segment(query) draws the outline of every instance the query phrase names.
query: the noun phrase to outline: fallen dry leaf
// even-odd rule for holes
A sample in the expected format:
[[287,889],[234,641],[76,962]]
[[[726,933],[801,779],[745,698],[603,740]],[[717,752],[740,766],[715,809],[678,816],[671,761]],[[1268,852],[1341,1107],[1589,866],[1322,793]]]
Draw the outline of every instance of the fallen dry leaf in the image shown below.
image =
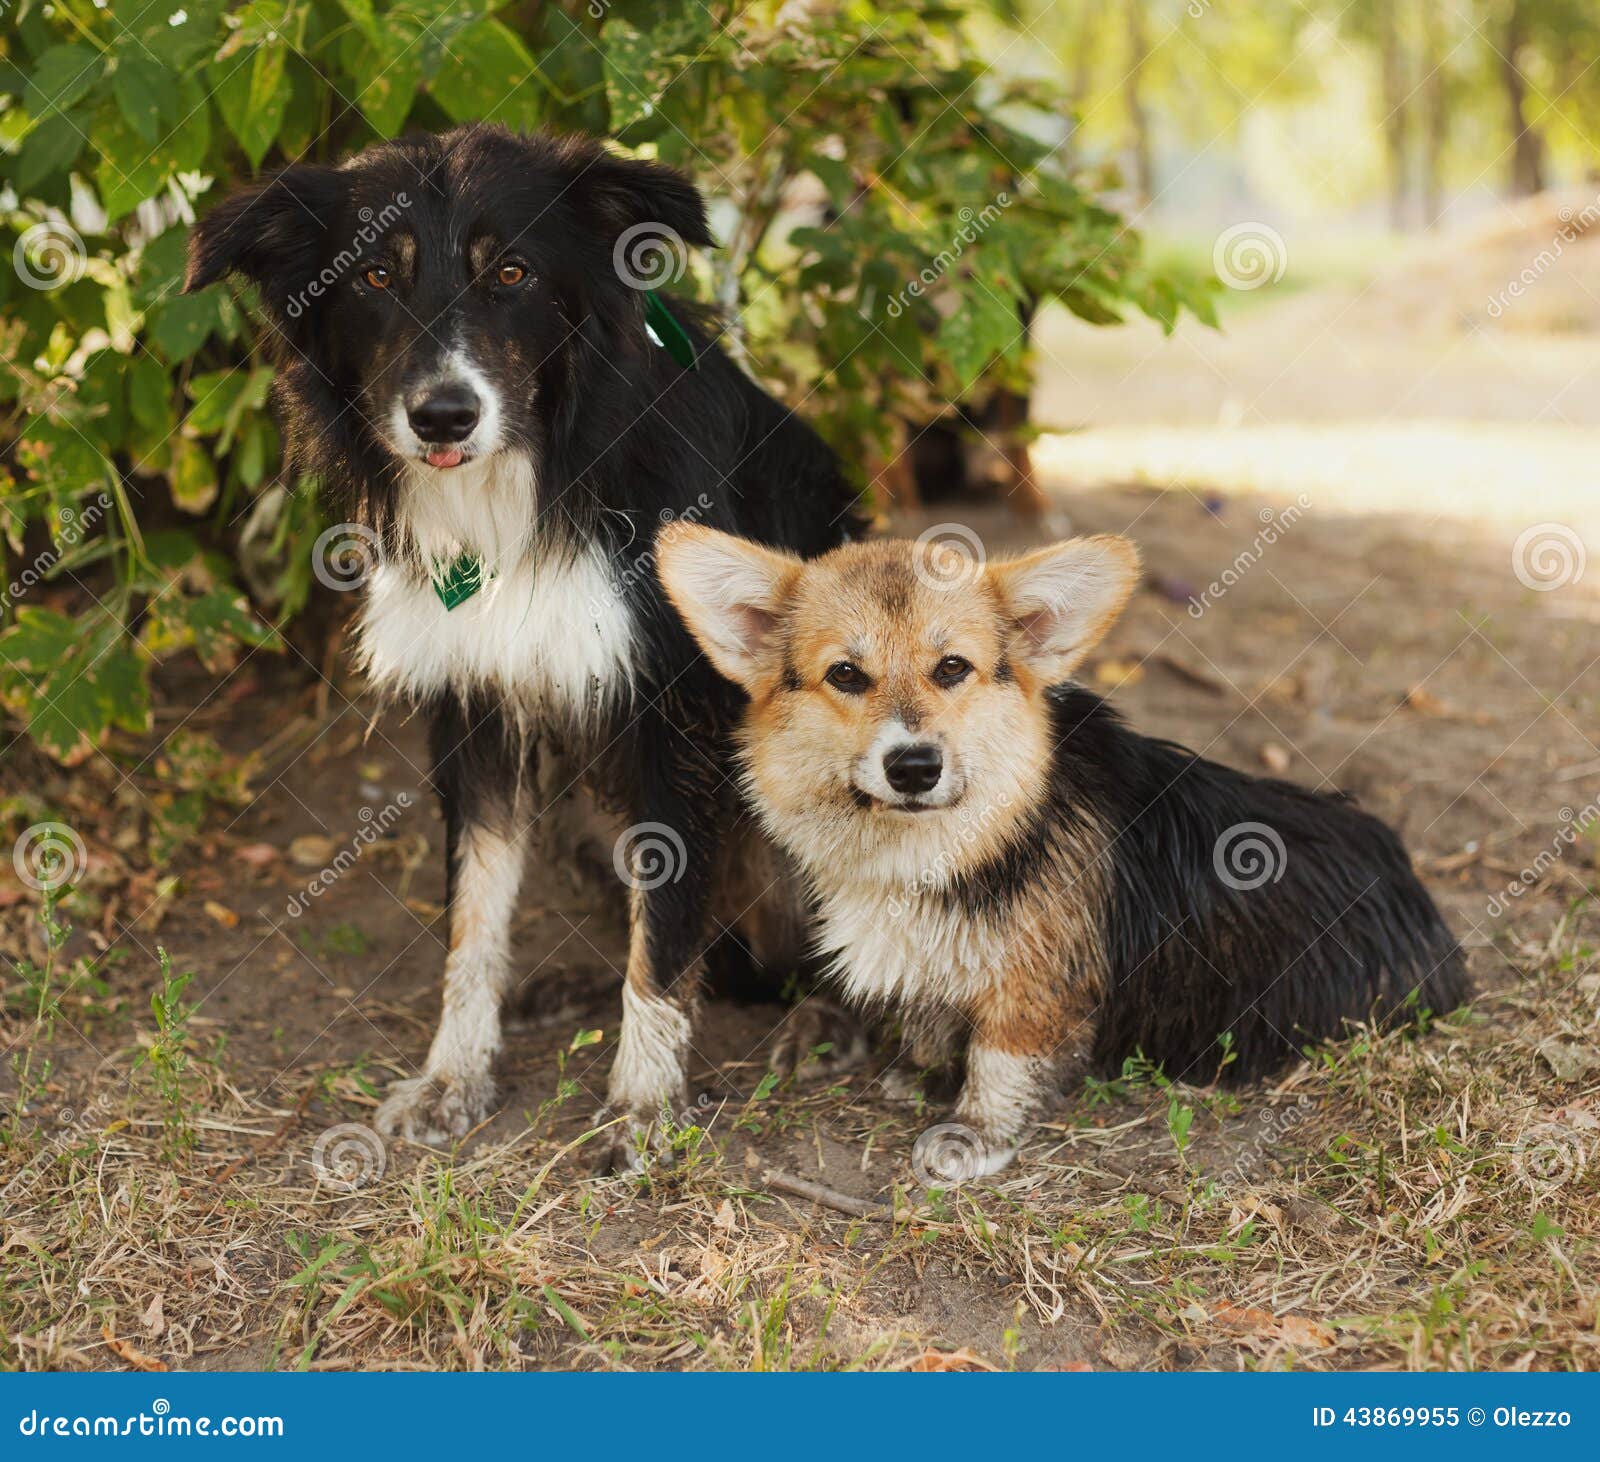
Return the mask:
[[1450,714],[1450,709],[1446,702],[1419,684],[1411,688],[1404,698],[1403,704],[1407,708],[1427,716],[1444,716]]
[[263,868],[276,861],[280,855],[278,849],[269,843],[261,842],[254,842],[235,847],[233,854],[234,858],[252,868]]
[[316,868],[326,865],[332,857],[335,847],[333,838],[318,834],[306,834],[292,839],[288,850],[290,859],[299,866]]
[[208,916],[224,928],[232,929],[238,925],[240,917],[237,913],[215,900],[208,899],[203,902],[203,909]]
[[155,1338],[159,1338],[165,1331],[166,1325],[164,1314],[164,1295],[158,1291],[152,1298],[141,1319],[145,1332]]
[[1600,1064],[1600,1060],[1584,1045],[1552,1036],[1540,1042],[1535,1048],[1537,1053],[1549,1066],[1555,1077],[1560,1081],[1571,1081],[1580,1077],[1592,1068]]
[[1108,689],[1115,689],[1125,685],[1135,684],[1142,680],[1144,673],[1143,665],[1138,662],[1130,660],[1108,659],[1095,664],[1093,675],[1096,683]]
[[1333,1344],[1334,1336],[1329,1328],[1315,1321],[1296,1315],[1275,1316],[1271,1312],[1253,1307],[1241,1307],[1222,1301],[1211,1310],[1210,1318],[1225,1329],[1239,1335],[1254,1335],[1283,1340],[1289,1343],[1324,1348]]
[[137,1370],[147,1372],[164,1372],[169,1369],[166,1363],[158,1359],[148,1356],[129,1343],[116,1337],[109,1325],[103,1325],[102,1335],[108,1347],[123,1361]]
[[942,1352],[927,1350],[911,1362],[908,1369],[914,1372],[932,1372],[936,1373],[978,1370],[991,1371],[997,1369],[967,1347],[951,1352]]

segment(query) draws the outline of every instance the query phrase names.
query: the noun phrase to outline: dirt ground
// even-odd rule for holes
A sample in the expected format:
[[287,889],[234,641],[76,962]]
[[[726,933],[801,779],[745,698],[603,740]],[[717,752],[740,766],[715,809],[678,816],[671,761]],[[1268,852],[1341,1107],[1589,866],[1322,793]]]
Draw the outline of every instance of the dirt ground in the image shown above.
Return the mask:
[[1513,309],[1486,308],[1564,219],[1552,199],[1448,250],[1431,240],[1378,276],[1236,311],[1227,332],[1099,330],[1042,320],[1037,461],[1064,521],[1030,528],[998,509],[901,516],[901,533],[960,518],[995,553],[1065,529],[1132,533],[1150,577],[1084,676],[1140,726],[1242,767],[1349,790],[1399,827],[1470,956],[1475,999],[1417,1036],[1358,1034],[1241,1093],[1177,1084],[1141,1066],[1068,1092],[999,1180],[952,1190],[925,1187],[910,1160],[916,1135],[945,1119],[940,1101],[887,1102],[867,1069],[840,1072],[822,1058],[787,1082],[768,1076],[764,1050],[782,1007],[720,1000],[707,1006],[675,1164],[644,1179],[594,1180],[585,1146],[615,1046],[625,910],[621,884],[554,866],[533,870],[515,936],[523,981],[501,1071],[502,1109],[453,1153],[378,1142],[369,1124],[385,1084],[415,1071],[431,1038],[443,961],[441,826],[424,784],[420,726],[374,710],[342,660],[255,655],[219,684],[178,664],[158,683],[155,734],[64,773],[17,744],[0,759],[6,843],[50,819],[81,838],[60,939],[48,938],[37,896],[1,861],[0,1365],[21,1368],[473,1367],[696,1368],[1593,1368],[1600,1363],[1600,914],[1600,601],[1593,447],[1600,241],[1585,234]]
[[[55,961],[58,984],[84,956],[49,1028],[27,983],[8,975],[2,1032],[12,1059],[0,1167],[0,1364],[17,1367],[1131,1368],[1594,1367],[1600,1360],[1600,1080],[1594,799],[1600,792],[1600,603],[1591,577],[1545,593],[1524,586],[1501,528],[1313,505],[1260,544],[1289,499],[1055,485],[1073,530],[1131,532],[1144,548],[1151,579],[1085,675],[1137,723],[1236,765],[1349,789],[1398,826],[1470,954],[1477,998],[1418,1037],[1355,1037],[1242,1094],[1180,1085],[1141,1069],[1067,1093],[1010,1170],[981,1186],[930,1191],[913,1174],[911,1143],[943,1110],[874,1098],[867,1073],[815,1067],[774,1085],[762,1055],[779,1007],[713,1002],[697,1039],[697,1092],[675,1165],[647,1179],[593,1180],[583,1145],[616,1043],[624,893],[550,867],[534,870],[515,936],[523,982],[502,1068],[502,1110],[453,1154],[375,1141],[368,1126],[383,1085],[419,1065],[435,1020],[443,959],[441,825],[423,786],[420,726],[373,709],[344,670],[258,656],[207,699],[180,673],[161,683],[155,739],[62,775],[14,750],[5,788],[14,820],[53,815],[82,830],[88,863],[62,911],[76,927]],[[164,872],[144,865],[165,813],[147,803],[182,728],[249,760],[247,790],[209,816]],[[0,902],[8,950],[45,962],[36,901],[12,889]],[[993,553],[1034,536],[1003,511],[964,514]],[[853,1214],[794,1195],[790,1178],[882,1206]],[[163,1013],[158,948],[194,980]],[[899,521],[906,533],[954,515],[949,509]],[[314,898],[306,887],[326,867],[340,870]]]

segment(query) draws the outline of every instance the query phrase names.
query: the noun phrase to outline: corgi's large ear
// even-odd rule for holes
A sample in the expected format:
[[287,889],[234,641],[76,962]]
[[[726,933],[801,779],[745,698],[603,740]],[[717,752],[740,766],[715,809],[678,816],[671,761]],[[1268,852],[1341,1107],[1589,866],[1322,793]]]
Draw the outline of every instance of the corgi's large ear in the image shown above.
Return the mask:
[[670,599],[701,648],[721,675],[751,691],[779,668],[778,620],[802,565],[798,559],[723,532],[680,521],[662,529],[657,540],[658,573]]
[[1066,541],[1013,560],[994,563],[987,570],[999,591],[1014,626],[1010,652],[1049,685],[1062,682],[1100,640],[1123,609],[1139,578],[1139,555],[1131,540],[1116,536],[1104,535]]

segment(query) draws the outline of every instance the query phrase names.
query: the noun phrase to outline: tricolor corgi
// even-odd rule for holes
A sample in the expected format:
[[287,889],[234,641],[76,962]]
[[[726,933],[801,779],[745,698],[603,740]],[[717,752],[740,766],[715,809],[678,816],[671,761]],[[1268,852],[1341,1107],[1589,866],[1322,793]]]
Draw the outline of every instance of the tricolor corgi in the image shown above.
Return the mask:
[[917,1065],[934,1066],[964,1055],[964,1083],[955,1111],[964,1142],[941,1147],[951,1180],[990,1174],[1010,1163],[1053,1084],[1141,1052],[1175,1080],[1255,1077],[1351,1023],[1449,1009],[1465,995],[1464,958],[1393,831],[1342,797],[1247,775],[1129,729],[1105,702],[1069,679],[1123,609],[1139,578],[1139,556],[1129,540],[1105,535],[1064,542],[1009,561],[981,564],[933,544],[855,542],[808,561],[697,525],[676,524],[661,531],[657,565],[668,596],[712,664],[748,696],[736,753],[746,789],[767,829],[804,872],[817,906],[819,946],[841,988],[858,1002],[899,1012]]

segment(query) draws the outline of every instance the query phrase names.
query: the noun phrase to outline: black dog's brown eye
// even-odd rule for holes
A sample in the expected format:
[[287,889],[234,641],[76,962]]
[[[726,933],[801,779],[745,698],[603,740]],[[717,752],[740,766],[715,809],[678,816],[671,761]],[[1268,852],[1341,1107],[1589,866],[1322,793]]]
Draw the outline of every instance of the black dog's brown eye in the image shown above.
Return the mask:
[[391,274],[387,267],[380,265],[375,265],[366,270],[363,277],[366,283],[372,288],[380,290],[387,289],[391,281]]
[[871,680],[860,668],[849,662],[839,662],[828,670],[825,677],[826,681],[840,691],[853,695],[862,694],[870,687]]
[[526,278],[527,271],[522,265],[513,263],[504,263],[499,266],[496,273],[496,280],[499,285],[509,287],[519,284]]
[[972,671],[972,665],[962,657],[952,655],[944,657],[933,670],[933,679],[939,686],[947,688],[955,686],[965,679]]

